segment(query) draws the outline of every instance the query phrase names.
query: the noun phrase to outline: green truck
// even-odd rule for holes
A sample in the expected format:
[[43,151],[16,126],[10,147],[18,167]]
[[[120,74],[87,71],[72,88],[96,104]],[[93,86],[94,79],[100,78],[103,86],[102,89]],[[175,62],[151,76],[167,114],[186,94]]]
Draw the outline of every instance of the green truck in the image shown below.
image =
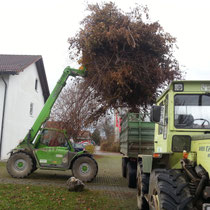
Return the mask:
[[122,176],[128,180],[128,187],[133,188],[137,187],[136,186],[137,163],[137,158],[139,153],[146,154],[152,154],[154,149],[154,128],[155,124],[152,122],[143,122],[141,119],[141,115],[138,113],[130,113],[128,112],[122,119],[121,125],[120,140],[120,151],[123,155],[122,160]]
[[45,123],[49,118],[52,107],[66,83],[69,76],[85,76],[85,69],[81,70],[66,67],[52,92],[48,98],[44,106],[36,120],[33,125],[20,144],[10,152],[10,157],[7,162],[7,170],[10,175],[15,178],[23,178],[29,175],[37,169],[37,168],[45,170],[72,170],[73,176],[83,181],[87,182],[91,181],[96,177],[98,170],[98,166],[92,155],[85,151],[78,151],[72,144],[68,138],[65,130],[61,130],[49,128],[45,127]]
[[144,210],[148,209],[161,210],[188,210],[192,209],[196,210],[201,209],[205,210],[210,209],[210,181],[209,177],[210,173],[210,81],[173,81],[166,90],[157,100],[157,104],[151,108],[151,121],[155,122],[154,150],[154,154],[145,154],[141,153],[138,155],[137,174],[137,200],[138,208]]

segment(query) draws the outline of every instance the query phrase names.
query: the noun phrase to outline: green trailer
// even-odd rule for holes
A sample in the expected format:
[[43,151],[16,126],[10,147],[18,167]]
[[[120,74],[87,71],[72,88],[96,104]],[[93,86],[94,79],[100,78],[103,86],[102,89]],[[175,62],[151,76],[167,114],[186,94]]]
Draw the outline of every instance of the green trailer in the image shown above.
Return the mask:
[[136,186],[137,159],[138,155],[139,154],[152,154],[154,149],[154,144],[153,140],[154,136],[154,130],[155,124],[152,122],[143,122],[141,119],[141,115],[138,113],[127,113],[122,119],[121,125],[120,142],[120,151],[123,155],[122,160],[122,175],[123,177],[128,179],[128,187],[135,188]]

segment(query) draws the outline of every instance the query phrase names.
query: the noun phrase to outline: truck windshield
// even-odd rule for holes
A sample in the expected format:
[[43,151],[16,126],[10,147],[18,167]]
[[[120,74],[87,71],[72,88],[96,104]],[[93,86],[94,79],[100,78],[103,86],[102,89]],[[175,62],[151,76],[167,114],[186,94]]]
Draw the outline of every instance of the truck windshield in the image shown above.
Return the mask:
[[174,123],[176,128],[183,128],[188,129],[186,128],[195,129],[210,129],[210,95],[206,95],[195,94],[191,95],[175,95],[174,99],[175,111],[175,121]]

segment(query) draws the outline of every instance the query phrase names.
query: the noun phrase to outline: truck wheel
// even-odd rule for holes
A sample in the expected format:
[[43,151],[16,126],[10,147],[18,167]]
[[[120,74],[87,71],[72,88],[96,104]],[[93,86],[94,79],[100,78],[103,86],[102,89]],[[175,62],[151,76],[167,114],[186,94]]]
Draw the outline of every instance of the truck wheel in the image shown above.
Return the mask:
[[127,165],[127,176],[126,174],[128,182],[128,187],[131,188],[136,188],[136,180],[137,182],[136,177],[136,173],[137,175],[136,168],[136,164],[132,162],[128,162]]
[[80,157],[74,161],[72,169],[73,176],[74,176],[84,182],[91,182],[96,176],[98,171],[98,167],[97,163],[93,158],[86,156],[82,156]]
[[122,160],[122,177],[126,178],[127,170],[127,158],[123,157]]
[[193,209],[192,198],[189,189],[188,184],[185,179],[182,172],[178,170],[157,169],[152,172],[150,176],[149,191],[149,205],[150,209],[159,210],[178,210],[176,209],[183,210],[188,210]]
[[149,206],[144,196],[146,194],[148,194],[149,188],[149,174],[145,173],[144,174],[142,170],[142,166],[141,162],[139,162],[137,168],[137,205],[138,209],[143,210],[148,210],[149,208]]
[[25,153],[21,152],[17,152],[19,153],[14,153],[9,159],[7,162],[7,170],[10,175],[15,178],[22,178],[26,177],[32,172],[33,164],[31,157]]

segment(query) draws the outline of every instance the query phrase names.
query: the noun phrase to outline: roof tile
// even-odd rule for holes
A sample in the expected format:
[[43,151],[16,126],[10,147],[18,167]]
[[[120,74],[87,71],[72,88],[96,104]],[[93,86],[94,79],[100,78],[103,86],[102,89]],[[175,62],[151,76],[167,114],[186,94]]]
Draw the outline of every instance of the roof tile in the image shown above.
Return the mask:
[[47,80],[43,63],[42,56],[38,55],[8,55],[0,54],[0,75],[3,74],[17,74],[22,71],[30,65],[34,63],[35,63],[37,68],[42,88],[43,94],[45,101],[46,101],[49,95],[49,89]]
[[27,67],[33,63],[38,61],[38,60],[42,58],[40,55],[0,55],[0,73],[12,73],[14,74],[24,70]]

